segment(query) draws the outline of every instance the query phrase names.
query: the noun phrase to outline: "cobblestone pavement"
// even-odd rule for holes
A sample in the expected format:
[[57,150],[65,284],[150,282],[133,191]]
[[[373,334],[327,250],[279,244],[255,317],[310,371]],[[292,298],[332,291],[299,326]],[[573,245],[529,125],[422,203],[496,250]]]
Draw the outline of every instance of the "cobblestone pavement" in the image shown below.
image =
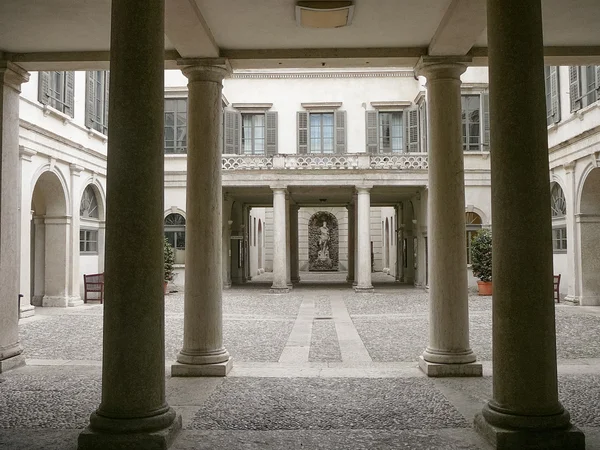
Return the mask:
[[[184,428],[173,449],[287,449],[484,449],[491,448],[472,430],[473,417],[491,396],[491,298],[469,296],[471,346],[484,366],[484,378],[427,379],[417,368],[416,361],[428,342],[428,294],[423,290],[394,284],[390,276],[374,274],[375,294],[355,294],[345,282],[345,274],[302,274],[302,283],[286,295],[269,295],[270,273],[259,276],[246,286],[223,291],[224,342],[235,362],[228,378],[166,378],[167,400],[182,416]],[[102,305],[90,304],[73,308],[36,308],[36,315],[20,322],[20,333],[28,366],[0,374],[0,449],[76,449],[78,430],[88,425],[89,415],[99,405],[101,391]],[[600,448],[600,308],[581,308],[561,304],[556,306],[557,352],[559,363],[559,396],[575,424],[585,430],[588,450]],[[175,359],[183,338],[183,292],[173,292],[165,297],[165,341],[167,365]]]

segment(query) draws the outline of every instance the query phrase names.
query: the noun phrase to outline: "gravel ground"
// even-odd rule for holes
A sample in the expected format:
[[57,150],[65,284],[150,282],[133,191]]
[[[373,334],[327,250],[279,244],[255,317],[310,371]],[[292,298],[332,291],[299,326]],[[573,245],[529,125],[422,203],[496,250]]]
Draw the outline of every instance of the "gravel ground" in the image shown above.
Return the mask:
[[585,426],[600,427],[600,375],[580,375],[574,376],[559,376],[559,397],[562,404],[570,413],[572,422],[578,426]]
[[433,385],[432,381],[422,378],[397,379],[311,378],[228,378],[198,411],[191,425],[192,429],[219,430],[292,430],[367,429],[390,430],[453,428],[470,426],[460,414]]

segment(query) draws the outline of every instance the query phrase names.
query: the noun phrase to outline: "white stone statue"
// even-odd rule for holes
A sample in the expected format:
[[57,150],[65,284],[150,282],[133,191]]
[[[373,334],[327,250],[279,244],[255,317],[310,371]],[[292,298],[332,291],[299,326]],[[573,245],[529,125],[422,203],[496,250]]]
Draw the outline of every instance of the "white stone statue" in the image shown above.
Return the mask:
[[320,235],[318,245],[319,243],[318,260],[325,260],[329,259],[329,230],[325,220],[322,227],[320,227]]

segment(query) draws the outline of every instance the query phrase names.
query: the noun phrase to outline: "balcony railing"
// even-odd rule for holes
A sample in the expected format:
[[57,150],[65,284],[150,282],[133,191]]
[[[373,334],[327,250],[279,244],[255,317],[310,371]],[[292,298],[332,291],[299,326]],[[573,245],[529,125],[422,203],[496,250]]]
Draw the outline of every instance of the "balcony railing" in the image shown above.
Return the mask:
[[222,155],[222,170],[229,170],[311,170],[327,169],[332,170],[364,169],[387,170],[428,170],[428,157],[426,153],[410,153],[412,154],[393,155],[379,154],[375,155],[365,154],[323,155],[312,155],[280,154],[272,156],[237,155]]

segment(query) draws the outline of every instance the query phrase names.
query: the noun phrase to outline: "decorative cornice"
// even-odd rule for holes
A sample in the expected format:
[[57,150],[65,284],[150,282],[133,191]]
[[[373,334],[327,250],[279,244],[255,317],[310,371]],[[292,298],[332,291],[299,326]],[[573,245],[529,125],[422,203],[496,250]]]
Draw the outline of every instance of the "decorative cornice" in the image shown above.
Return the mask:
[[304,103],[300,103],[302,107],[307,110],[329,110],[338,109],[342,106],[342,102],[308,102]]
[[296,72],[292,73],[284,72],[283,73],[273,72],[260,73],[254,72],[234,72],[230,78],[237,79],[311,79],[334,78],[388,78],[409,77],[414,78],[414,70],[399,70],[397,71],[358,72]]
[[370,102],[371,106],[375,109],[380,110],[395,110],[409,108],[413,103],[409,101],[373,101],[375,102]]
[[20,159],[27,161],[32,161],[32,156],[33,156],[38,153],[37,152],[37,151],[28,148],[24,146],[20,145],[19,148]]
[[270,109],[273,105],[273,103],[232,103],[231,105],[234,109],[247,111],[248,110],[265,111]]

